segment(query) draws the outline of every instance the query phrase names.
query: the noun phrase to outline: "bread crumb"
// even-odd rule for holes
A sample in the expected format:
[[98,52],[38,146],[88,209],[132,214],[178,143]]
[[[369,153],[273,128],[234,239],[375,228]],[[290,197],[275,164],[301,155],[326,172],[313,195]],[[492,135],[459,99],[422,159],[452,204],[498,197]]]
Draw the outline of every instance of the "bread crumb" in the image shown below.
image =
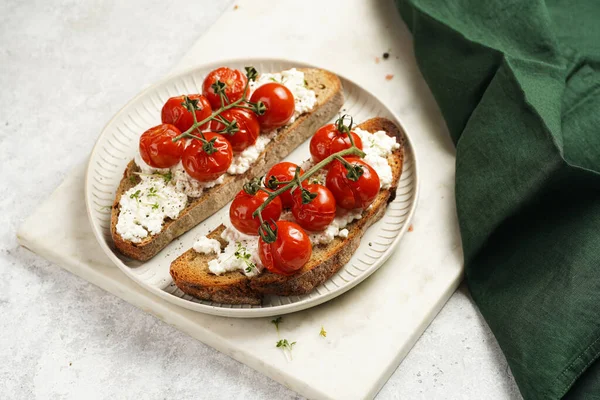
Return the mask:
[[393,79],[394,75],[390,74],[389,74],[385,76],[385,79],[388,80],[388,81]]
[[375,57],[375,62],[377,65],[380,61],[380,58],[379,57]]
[[236,10],[240,7],[238,5],[234,5],[233,9]]
[[408,229],[409,232],[413,232],[414,229],[412,224],[411,224]]

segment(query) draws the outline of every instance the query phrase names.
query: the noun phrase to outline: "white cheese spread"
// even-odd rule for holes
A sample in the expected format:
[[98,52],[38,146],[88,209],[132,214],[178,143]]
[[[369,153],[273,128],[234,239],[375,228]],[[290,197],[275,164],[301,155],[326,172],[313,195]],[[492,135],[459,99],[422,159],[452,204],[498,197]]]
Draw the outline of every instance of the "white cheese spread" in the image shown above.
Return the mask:
[[302,114],[311,111],[316,106],[316,95],[314,91],[309,89],[306,85],[304,73],[294,68],[278,73],[263,73],[259,75],[257,80],[250,83],[250,88],[253,92],[257,88],[269,82],[275,82],[283,84],[293,94],[295,103],[295,111],[293,116],[289,123],[294,122],[297,117]]
[[162,230],[163,221],[167,218],[176,219],[187,203],[187,195],[176,190],[172,184],[167,183],[161,175],[150,175],[142,178],[142,182],[125,192],[120,198],[120,211],[116,230],[123,239],[138,243],[148,236],[157,234]]
[[254,162],[258,159],[259,155],[263,152],[267,145],[272,139],[269,135],[260,135],[254,145],[248,147],[241,152],[234,155],[230,166],[226,172],[232,175],[242,174],[248,170]]
[[[229,243],[222,252],[217,251],[218,257],[210,261],[208,265],[210,272],[216,275],[221,275],[227,272],[234,271],[239,271],[249,277],[257,275],[261,273],[263,268],[258,252],[258,236],[252,236],[241,233],[229,225],[223,232],[221,237]],[[193,247],[197,252],[196,247],[201,248],[203,251],[207,246],[208,241],[215,239],[209,239],[205,237],[200,237]]]
[[201,236],[193,245],[193,248],[196,252],[204,254],[210,254],[212,253],[219,254],[221,250],[220,242],[214,239],[211,239],[205,236]]
[[378,173],[381,188],[386,189],[391,187],[393,175],[391,167],[388,162],[387,158],[392,152],[400,147],[395,137],[390,137],[383,131],[378,131],[374,133],[370,133],[359,128],[352,129],[361,139],[363,146],[363,150],[366,155],[363,159]]
[[312,245],[327,244],[334,240],[337,235],[343,238],[348,238],[349,231],[345,227],[355,220],[358,220],[362,218],[362,210],[359,209],[355,210],[346,210],[338,208],[336,216],[330,225],[329,224],[325,230],[318,232],[308,232]]

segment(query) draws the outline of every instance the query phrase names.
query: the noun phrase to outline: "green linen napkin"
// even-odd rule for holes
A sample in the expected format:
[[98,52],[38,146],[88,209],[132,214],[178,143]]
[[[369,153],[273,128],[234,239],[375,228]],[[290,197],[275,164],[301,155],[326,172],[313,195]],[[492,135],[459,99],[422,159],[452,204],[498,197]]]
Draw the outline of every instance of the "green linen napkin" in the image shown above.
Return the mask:
[[414,38],[414,49],[419,66],[439,105],[457,148],[456,175],[456,199],[465,257],[466,278],[474,299],[499,342],[523,396],[527,399],[600,398],[600,315],[600,0],[395,0]]

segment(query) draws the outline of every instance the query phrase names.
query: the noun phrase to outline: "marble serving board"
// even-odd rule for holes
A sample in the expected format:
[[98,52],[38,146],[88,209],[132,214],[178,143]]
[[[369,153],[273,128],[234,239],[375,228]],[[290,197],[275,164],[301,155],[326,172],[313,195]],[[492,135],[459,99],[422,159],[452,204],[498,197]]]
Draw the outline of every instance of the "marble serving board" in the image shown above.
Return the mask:
[[[55,192],[20,228],[18,237],[21,244],[79,276],[116,295],[209,345],[309,398],[371,398],[375,395],[455,289],[462,278],[463,262],[454,203],[454,151],[441,116],[415,64],[412,52],[410,35],[397,15],[393,2],[380,0],[356,0],[255,2],[243,0],[225,14],[194,46],[172,72],[178,71],[206,61],[257,56],[301,59],[343,74],[376,94],[398,114],[410,135],[419,158],[420,178],[420,199],[412,227],[388,261],[372,276],[351,291],[321,306],[285,316],[280,326],[280,337],[295,342],[292,362],[274,345],[279,337],[270,318],[250,319],[233,319],[200,314],[173,305],[147,292],[125,276],[106,256],[96,242],[88,222],[83,197],[85,165],[77,166]],[[247,27],[253,31],[242,38],[248,45],[226,45],[242,39],[233,27]],[[327,337],[319,336],[322,326],[327,332]]]

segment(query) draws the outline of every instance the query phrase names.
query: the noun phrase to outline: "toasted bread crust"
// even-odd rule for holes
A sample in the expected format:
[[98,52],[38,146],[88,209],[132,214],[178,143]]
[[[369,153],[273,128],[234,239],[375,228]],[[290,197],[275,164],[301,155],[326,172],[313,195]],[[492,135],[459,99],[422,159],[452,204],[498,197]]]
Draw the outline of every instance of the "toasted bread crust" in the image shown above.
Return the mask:
[[[184,292],[201,299],[230,304],[260,304],[263,295],[276,295],[285,296],[306,294],[327,280],[348,262],[358,247],[364,232],[384,215],[387,204],[394,199],[397,187],[403,169],[405,137],[399,127],[386,118],[373,118],[359,125],[361,129],[371,132],[383,130],[390,136],[396,137],[400,147],[389,156],[388,160],[392,166],[393,177],[391,189],[380,191],[374,202],[363,214],[362,218],[348,225],[349,234],[347,238],[336,237],[331,243],[314,246],[311,258],[303,268],[292,276],[284,276],[264,271],[261,275],[251,278],[238,271],[231,272],[218,276],[211,274],[208,269],[208,262],[216,256],[200,254],[191,249],[187,251],[171,264],[170,272],[175,284]],[[223,247],[227,244],[219,237],[225,227],[221,225],[210,233],[209,237],[220,240]]]
[[190,198],[189,203],[176,220],[166,220],[160,233],[146,238],[141,243],[134,243],[124,239],[116,232],[116,227],[120,210],[119,202],[122,194],[139,182],[139,177],[135,174],[139,169],[133,160],[127,166],[117,191],[111,214],[111,235],[117,249],[123,254],[136,260],[145,261],[151,258],[164,248],[172,241],[218,211],[233,198],[236,193],[240,191],[245,183],[254,177],[265,174],[269,168],[284,158],[338,112],[344,101],[343,92],[339,78],[331,72],[318,69],[302,69],[309,87],[316,92],[317,104],[314,110],[300,116],[289,126],[283,129],[272,142],[270,142],[250,169],[241,175],[226,175],[225,180],[222,184],[206,190],[200,198]]

